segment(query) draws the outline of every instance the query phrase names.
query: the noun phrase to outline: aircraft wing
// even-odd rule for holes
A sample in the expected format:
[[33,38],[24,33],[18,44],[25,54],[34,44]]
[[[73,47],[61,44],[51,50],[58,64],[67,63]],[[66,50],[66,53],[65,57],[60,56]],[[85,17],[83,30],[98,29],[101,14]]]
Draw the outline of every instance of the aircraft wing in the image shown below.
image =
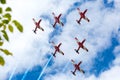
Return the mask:
[[41,18],[38,22],[39,25],[41,21]]
[[75,65],[75,61],[73,60],[71,60],[72,64]]
[[79,42],[79,41],[76,36],[75,39],[77,42],[78,44]]
[[78,8],[77,9],[80,13],[80,9]]
[[53,41],[49,42],[53,45],[51,46],[55,46],[55,43]]
[[56,49],[55,52],[53,54],[54,58],[57,51]]
[[86,40],[85,38],[82,42],[82,45]]
[[58,19],[60,18],[62,14],[59,14]]
[[75,63],[75,61],[71,59],[71,62]]
[[79,65],[83,62],[81,61],[77,64]]
[[34,25],[36,22],[34,18],[33,17]]
[[[79,51],[81,47],[80,45],[77,50]],[[79,53],[79,52],[78,51],[78,53]]]
[[53,25],[54,29],[56,24],[56,23],[56,21]]
[[87,11],[87,8],[83,13],[84,15]]
[[62,43],[61,43],[57,46],[60,47]]

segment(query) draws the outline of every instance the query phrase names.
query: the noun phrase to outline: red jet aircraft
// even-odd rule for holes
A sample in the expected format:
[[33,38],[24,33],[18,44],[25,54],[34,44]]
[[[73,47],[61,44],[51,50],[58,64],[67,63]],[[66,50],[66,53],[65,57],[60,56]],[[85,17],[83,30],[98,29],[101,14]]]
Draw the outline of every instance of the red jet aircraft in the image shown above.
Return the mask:
[[84,74],[86,72],[79,67],[82,62],[81,60],[78,64],[77,63],[76,65],[74,60],[71,60],[73,65],[74,65],[75,70],[73,71],[71,71],[73,75],[77,76],[76,75],[75,73],[76,71],[77,70],[83,73]]
[[36,25],[35,30],[33,30],[36,35],[37,28],[41,29],[43,32],[44,30],[41,26],[40,28],[40,23],[42,20],[41,18],[37,23],[33,17],[34,24]]
[[81,48],[87,51],[88,53],[88,49],[82,44],[85,42],[85,38],[81,43],[75,36],[75,39],[79,47],[78,48],[78,49],[75,49],[76,53],[80,54],[79,53],[79,50]]
[[82,18],[88,21],[89,22],[90,21],[85,15],[86,11],[87,13],[87,8],[84,12],[80,12],[80,10],[81,9],[77,8],[78,12],[79,12],[80,18],[79,20],[76,20],[79,25],[80,23]]
[[57,57],[55,56],[56,52],[62,53],[60,54],[64,55],[64,53],[59,49],[62,43],[60,43],[57,47],[54,43],[53,41],[52,43],[55,49],[55,52],[53,54],[54,57]]
[[55,16],[54,12],[51,14],[53,14],[55,21],[53,25],[54,29],[56,25],[56,23],[57,23],[63,26],[65,25],[60,21],[60,18],[62,14],[59,14],[59,16]]

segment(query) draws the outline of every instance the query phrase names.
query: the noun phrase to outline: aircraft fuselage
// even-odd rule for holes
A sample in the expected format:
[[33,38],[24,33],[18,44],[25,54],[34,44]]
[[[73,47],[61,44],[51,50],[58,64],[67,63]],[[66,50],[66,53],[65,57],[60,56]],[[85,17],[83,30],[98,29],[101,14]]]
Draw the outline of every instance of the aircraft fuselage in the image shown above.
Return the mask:
[[74,66],[77,70],[81,70],[80,69],[79,65],[75,64]]

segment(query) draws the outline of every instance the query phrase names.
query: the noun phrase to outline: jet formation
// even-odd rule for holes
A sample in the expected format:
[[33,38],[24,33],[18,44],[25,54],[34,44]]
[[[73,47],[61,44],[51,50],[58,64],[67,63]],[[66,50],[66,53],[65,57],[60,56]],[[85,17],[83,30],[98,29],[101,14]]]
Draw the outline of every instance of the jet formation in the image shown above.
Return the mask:
[[62,43],[59,43],[58,46],[54,44],[56,43],[52,42],[53,45],[55,49],[55,52],[53,54],[54,57],[56,57],[56,53],[58,52],[62,54],[63,56],[64,54],[60,49],[60,47]]
[[74,49],[76,52],[77,53],[79,54],[79,52],[78,52],[80,48],[81,48],[87,51],[88,53],[88,49],[82,44],[87,40],[85,39],[81,42],[79,41],[77,37],[75,37],[75,39],[78,45],[78,49]]
[[79,20],[76,20],[79,25],[82,19],[83,19],[87,21],[87,22],[91,22],[90,21],[86,16],[85,13],[86,15],[87,9],[83,11],[85,12],[81,12],[79,8],[77,8],[78,11],[80,16]]
[[81,60],[77,65],[74,60],[71,60],[72,64],[73,64],[75,69],[73,70],[75,71],[71,71],[73,75],[77,76],[75,75],[77,74],[75,74],[77,70],[83,73],[84,75],[85,71],[80,68],[80,64],[83,62]]
[[[77,37],[74,37],[75,40],[78,45],[78,48],[73,50],[78,54],[81,54],[79,52],[80,48],[81,48],[87,52],[88,52],[88,50],[84,45],[84,44],[86,40],[87,39],[84,39],[80,42]],[[89,9],[85,9],[82,13],[82,10],[81,12],[79,8],[75,9],[78,11],[80,18],[77,20],[75,21],[79,24],[81,24],[81,20],[83,19],[87,21],[87,22],[91,22],[90,21],[86,16],[87,15],[85,15],[88,10]],[[78,64],[76,63],[75,62],[72,58],[71,61],[74,67],[74,71],[71,71],[74,76],[76,76],[76,72],[77,70],[84,74],[85,74],[85,71],[82,69],[81,69],[80,65],[82,64],[82,60],[81,62],[80,60]],[[64,24],[61,20],[60,17],[61,19],[62,14],[60,13],[57,17],[53,11],[52,14],[54,18],[54,24],[52,24],[52,26],[55,30],[57,23],[62,26],[64,26]],[[65,55],[64,52],[59,48],[63,46],[61,46],[62,44],[63,43],[59,43],[57,46],[53,41],[51,43],[54,48],[55,51],[51,54],[55,57],[56,57],[56,54],[59,53],[63,55]],[[36,34],[37,29],[41,29],[39,30],[43,31],[45,30],[40,26],[40,24],[42,20],[41,18],[37,23],[33,17],[33,19],[35,25],[35,29],[32,31]]]
[[45,30],[40,26],[40,22],[43,20],[41,18],[37,23],[33,17],[33,19],[34,23],[36,27],[34,27],[36,28],[32,31],[36,34],[37,29],[41,29],[43,31]]
[[55,21],[53,25],[54,29],[57,23],[63,26],[65,25],[60,21],[60,18],[62,14],[60,14],[57,16],[56,17],[54,12],[52,12],[52,13],[54,17]]

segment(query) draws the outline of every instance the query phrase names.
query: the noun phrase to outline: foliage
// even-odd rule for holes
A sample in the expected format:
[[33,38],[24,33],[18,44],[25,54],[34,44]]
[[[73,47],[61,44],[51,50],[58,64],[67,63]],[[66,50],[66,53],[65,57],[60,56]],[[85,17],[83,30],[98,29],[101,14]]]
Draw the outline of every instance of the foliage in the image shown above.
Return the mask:
[[[10,7],[6,7],[6,9],[3,9],[1,6],[0,9],[0,52],[4,53],[6,55],[12,55],[10,56],[14,55],[9,51],[10,50],[4,49],[1,47],[3,46],[5,41],[9,42],[9,37],[7,31],[7,30],[11,32],[12,34],[14,31],[14,27],[15,27],[19,30],[17,31],[23,32],[23,27],[17,20],[13,20],[12,18],[11,11],[12,13],[12,9]],[[4,66],[5,62],[5,61],[2,55],[0,55],[0,65],[3,66]],[[6,0],[0,0],[0,4],[4,6],[6,4]]]

